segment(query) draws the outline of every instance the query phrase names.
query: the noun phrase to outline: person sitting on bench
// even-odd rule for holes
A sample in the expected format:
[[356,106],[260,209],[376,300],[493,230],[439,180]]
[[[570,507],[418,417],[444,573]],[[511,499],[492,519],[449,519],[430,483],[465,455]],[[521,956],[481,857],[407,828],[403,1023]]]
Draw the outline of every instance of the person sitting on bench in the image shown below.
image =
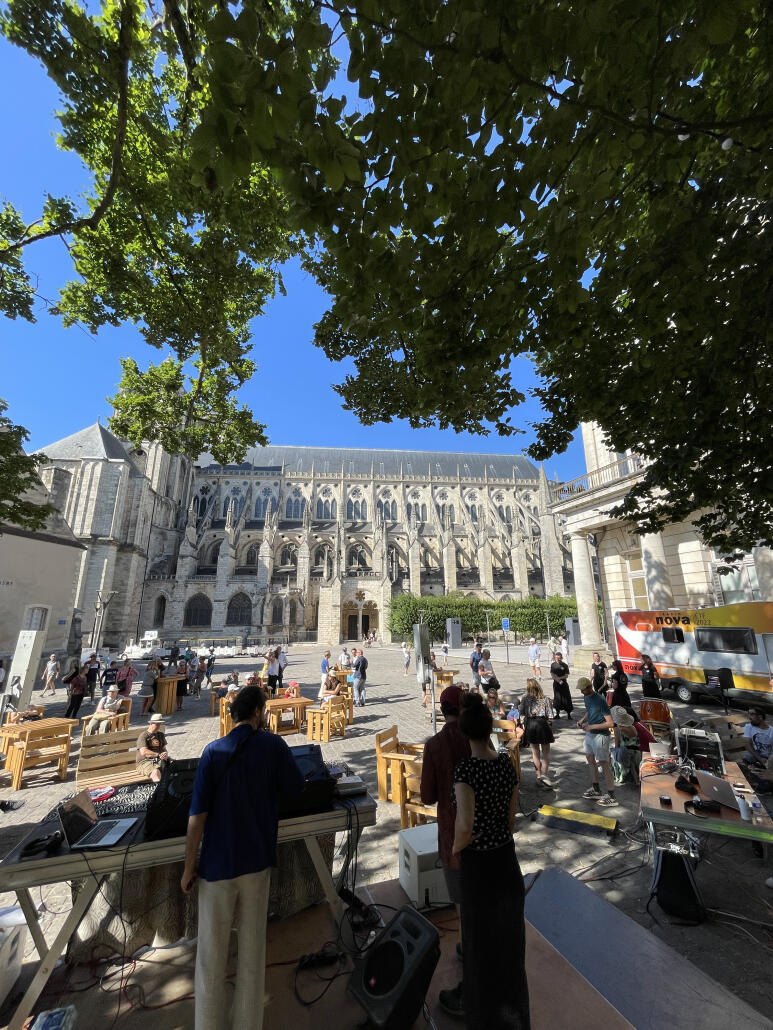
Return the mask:
[[108,691],[100,700],[97,707],[87,725],[86,732],[88,736],[100,732],[107,732],[110,724],[109,719],[120,712],[123,699],[119,696],[117,684],[113,684],[108,687]]
[[162,715],[153,714],[147,728],[140,733],[137,742],[137,771],[147,776],[151,782],[158,782],[161,778],[162,772],[165,765],[169,760],[166,738],[164,731],[165,723]]

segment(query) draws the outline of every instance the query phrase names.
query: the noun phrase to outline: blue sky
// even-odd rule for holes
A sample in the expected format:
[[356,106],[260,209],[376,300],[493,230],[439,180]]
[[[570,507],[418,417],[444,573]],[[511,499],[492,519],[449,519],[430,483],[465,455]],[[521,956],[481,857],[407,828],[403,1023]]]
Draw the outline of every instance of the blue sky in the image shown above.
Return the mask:
[[[514,413],[513,422],[527,432],[514,438],[484,437],[432,429],[414,430],[405,422],[363,427],[352,413],[344,411],[331,385],[342,380],[346,367],[329,361],[312,343],[314,323],[327,307],[326,295],[296,263],[284,268],[287,296],[274,299],[264,316],[253,323],[253,344],[258,373],[239,393],[240,400],[252,408],[259,421],[266,423],[272,443],[507,453],[521,452],[534,437],[528,423],[540,419],[540,407],[531,397]],[[106,398],[115,390],[121,356],[133,355],[142,367],[163,355],[146,345],[134,327],[104,328],[96,337],[80,328],[64,329],[59,321],[47,313],[44,299],[39,301],[37,324],[0,318],[0,394],[9,404],[8,416],[29,429],[31,449],[41,447],[111,414]],[[0,128],[4,157],[0,167],[0,197],[10,199],[30,222],[40,211],[45,191],[76,197],[90,187],[88,174],[74,155],[60,152],[55,146],[57,93],[40,65],[0,36]],[[54,303],[59,287],[71,276],[71,264],[62,241],[52,240],[26,248],[27,267],[36,275],[40,297]],[[585,472],[579,435],[567,452],[545,463],[549,478],[570,479]],[[531,365],[522,360],[519,385],[525,392],[535,379]]]

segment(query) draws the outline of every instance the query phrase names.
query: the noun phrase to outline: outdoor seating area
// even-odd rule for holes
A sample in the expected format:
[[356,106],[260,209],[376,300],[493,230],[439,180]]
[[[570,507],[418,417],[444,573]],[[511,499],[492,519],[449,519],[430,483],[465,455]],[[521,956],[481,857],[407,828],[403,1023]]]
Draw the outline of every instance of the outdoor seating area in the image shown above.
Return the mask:
[[376,733],[374,738],[375,742],[378,790],[378,800],[399,803],[400,793],[399,784],[400,774],[399,763],[406,756],[421,757],[425,745],[400,742],[398,735],[398,727],[395,725],[386,730]]
[[10,775],[13,791],[22,788],[24,774],[27,770],[55,763],[59,780],[66,780],[72,740],[72,731],[78,720],[50,717],[23,723],[6,722],[1,731],[0,748],[6,757],[5,770]]
[[349,722],[350,702],[346,697],[333,697],[318,706],[306,707],[307,733],[308,741],[327,742],[336,737],[344,738],[346,733],[346,727]]

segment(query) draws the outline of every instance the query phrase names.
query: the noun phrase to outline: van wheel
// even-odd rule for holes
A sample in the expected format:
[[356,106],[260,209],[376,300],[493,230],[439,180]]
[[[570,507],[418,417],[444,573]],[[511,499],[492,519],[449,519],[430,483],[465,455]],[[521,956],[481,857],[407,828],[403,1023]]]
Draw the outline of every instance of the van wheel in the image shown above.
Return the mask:
[[693,691],[687,684],[681,683],[677,683],[675,686],[676,697],[683,703],[691,703],[693,696]]

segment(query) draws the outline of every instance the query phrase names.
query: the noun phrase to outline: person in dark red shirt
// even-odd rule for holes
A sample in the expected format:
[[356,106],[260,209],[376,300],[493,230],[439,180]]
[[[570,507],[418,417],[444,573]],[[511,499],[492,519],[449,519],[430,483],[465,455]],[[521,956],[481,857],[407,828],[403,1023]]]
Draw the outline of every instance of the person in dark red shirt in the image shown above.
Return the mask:
[[[461,897],[460,884],[460,858],[452,853],[455,828],[456,811],[452,801],[454,786],[454,770],[458,763],[471,755],[469,740],[459,731],[458,718],[463,692],[461,687],[454,685],[444,689],[440,697],[441,711],[445,719],[444,728],[426,742],[423,755],[421,786],[421,799],[424,804],[437,804],[438,850],[450,898],[456,906],[458,916]],[[439,991],[439,1003],[447,1011],[455,1015],[463,1015],[462,986],[461,980],[455,989]],[[461,957],[461,941],[457,946],[457,952]]]

